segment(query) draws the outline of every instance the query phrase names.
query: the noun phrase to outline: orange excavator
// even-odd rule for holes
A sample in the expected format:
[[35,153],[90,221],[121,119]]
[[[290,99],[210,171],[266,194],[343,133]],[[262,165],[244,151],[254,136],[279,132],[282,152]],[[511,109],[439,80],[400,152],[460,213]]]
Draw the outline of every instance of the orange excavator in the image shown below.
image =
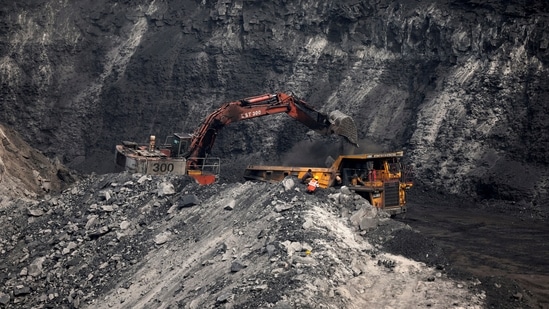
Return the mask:
[[148,144],[140,144],[128,141],[124,141],[116,147],[115,161],[117,166],[134,173],[151,174],[156,175],[165,174],[188,175],[196,179],[198,183],[205,185],[213,183],[219,178],[220,158],[209,156],[219,130],[231,123],[274,114],[285,113],[302,123],[319,134],[326,135],[336,134],[342,136],[353,145],[357,145],[357,130],[352,118],[337,110],[327,115],[316,110],[308,104],[292,95],[281,93],[265,94],[223,104],[220,108],[209,114],[193,134],[181,133],[175,133],[167,138],[164,144],[156,145],[156,136],[150,136]]

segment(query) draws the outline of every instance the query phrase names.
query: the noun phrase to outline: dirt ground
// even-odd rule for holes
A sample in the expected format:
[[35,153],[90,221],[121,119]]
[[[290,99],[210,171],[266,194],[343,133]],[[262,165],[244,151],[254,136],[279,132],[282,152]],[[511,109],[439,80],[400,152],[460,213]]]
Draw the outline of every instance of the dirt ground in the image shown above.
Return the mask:
[[77,177],[74,173],[62,165],[56,160],[52,160],[37,150],[32,148],[22,139],[20,135],[13,130],[0,124],[0,209],[7,204],[9,204],[11,198],[23,198],[36,199],[50,192],[58,192],[65,188],[66,184],[74,181]]
[[487,301],[489,308],[517,308],[516,300],[523,299],[533,308],[549,308],[549,245],[546,240],[549,230],[546,219],[538,213],[517,207],[516,203],[501,201],[481,201],[467,200],[415,188],[410,192],[409,211],[405,217],[398,220],[409,225],[441,246],[445,257],[452,266],[456,274],[463,276],[471,275],[480,279],[483,288],[489,291]]

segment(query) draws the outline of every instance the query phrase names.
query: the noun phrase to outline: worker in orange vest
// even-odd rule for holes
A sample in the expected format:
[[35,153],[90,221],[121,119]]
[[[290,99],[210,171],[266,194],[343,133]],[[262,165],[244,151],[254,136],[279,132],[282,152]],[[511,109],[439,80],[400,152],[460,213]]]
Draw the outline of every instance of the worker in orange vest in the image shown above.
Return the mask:
[[314,176],[314,178],[310,180],[307,186],[307,192],[310,193],[314,193],[317,187],[319,187],[318,178],[318,176]]

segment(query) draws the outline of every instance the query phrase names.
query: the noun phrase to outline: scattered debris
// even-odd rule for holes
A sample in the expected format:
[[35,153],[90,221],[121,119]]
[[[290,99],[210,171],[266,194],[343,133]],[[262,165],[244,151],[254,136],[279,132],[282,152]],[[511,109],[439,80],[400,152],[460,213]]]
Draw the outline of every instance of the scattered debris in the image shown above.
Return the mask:
[[[399,231],[410,229],[405,224],[389,219],[359,196],[334,190],[322,190],[311,196],[299,189],[297,178],[275,184],[250,182],[199,186],[187,176],[143,176],[138,174],[120,173],[86,177],[59,195],[33,204],[14,204],[0,215],[3,232],[0,238],[0,303],[5,308],[38,307],[119,308],[156,307],[206,308],[225,305],[235,308],[279,307],[322,307],[326,308],[432,306],[457,302],[462,307],[479,308],[483,306],[484,293],[469,283],[449,278],[443,270],[387,252],[380,238],[388,240]],[[29,217],[28,209],[43,209],[42,215]],[[435,250],[424,253],[436,255]]]

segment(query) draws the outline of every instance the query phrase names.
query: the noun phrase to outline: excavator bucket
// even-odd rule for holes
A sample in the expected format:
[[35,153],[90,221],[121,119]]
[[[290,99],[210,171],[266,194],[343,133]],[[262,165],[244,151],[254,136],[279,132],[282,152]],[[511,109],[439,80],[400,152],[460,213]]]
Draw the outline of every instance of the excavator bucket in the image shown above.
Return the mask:
[[329,115],[329,120],[331,124],[330,129],[335,133],[346,138],[350,143],[358,147],[358,134],[356,126],[353,119],[349,116],[345,114],[338,110],[334,110]]

